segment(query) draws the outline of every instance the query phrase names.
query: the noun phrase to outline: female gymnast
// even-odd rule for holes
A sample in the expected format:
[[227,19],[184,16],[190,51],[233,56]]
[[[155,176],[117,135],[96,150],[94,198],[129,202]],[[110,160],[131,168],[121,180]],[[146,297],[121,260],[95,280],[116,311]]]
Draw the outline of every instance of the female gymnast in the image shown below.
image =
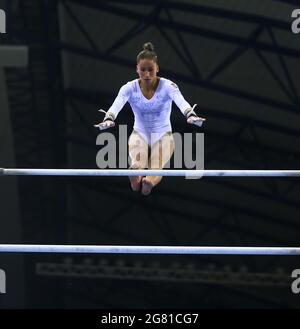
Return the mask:
[[[157,76],[159,70],[157,53],[155,53],[153,44],[149,42],[144,44],[143,49],[137,56],[137,64],[136,68],[139,78],[129,82],[122,86],[114,102],[107,112],[100,110],[106,113],[103,121],[95,126],[102,130],[109,128],[114,126],[116,117],[127,101],[130,104],[134,114],[134,126],[128,142],[129,148],[129,155],[131,162],[130,169],[163,169],[170,159],[174,151],[174,142],[170,120],[172,102],[173,100],[185,117],[188,123],[201,126],[205,119],[197,116],[194,110],[195,104],[192,108],[189,103],[185,100],[176,84],[165,78]],[[129,177],[132,189],[135,191],[140,191],[144,195],[149,195],[153,187],[157,185],[161,180],[163,176],[138,176],[136,177]]]

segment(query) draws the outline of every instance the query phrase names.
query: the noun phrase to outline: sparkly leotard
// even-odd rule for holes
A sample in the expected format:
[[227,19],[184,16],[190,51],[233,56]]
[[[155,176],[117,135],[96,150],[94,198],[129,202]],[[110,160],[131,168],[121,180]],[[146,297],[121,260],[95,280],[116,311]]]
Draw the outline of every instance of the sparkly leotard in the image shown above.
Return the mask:
[[160,78],[158,86],[152,98],[148,99],[144,96],[140,88],[138,79],[133,80],[122,86],[114,102],[107,112],[114,113],[115,119],[127,101],[129,102],[134,114],[134,130],[140,134],[145,140],[151,146],[166,133],[172,131],[170,120],[172,102],[173,100],[183,114],[187,108],[191,108],[190,104],[185,100],[176,84],[165,78]]

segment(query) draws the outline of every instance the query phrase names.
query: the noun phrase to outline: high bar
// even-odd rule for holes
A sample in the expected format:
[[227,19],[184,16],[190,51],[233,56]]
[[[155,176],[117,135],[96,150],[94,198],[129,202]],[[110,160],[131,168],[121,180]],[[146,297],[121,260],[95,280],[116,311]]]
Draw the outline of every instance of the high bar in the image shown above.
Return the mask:
[[177,170],[179,169],[171,170],[166,169],[164,170],[155,170],[109,169],[30,169],[8,168],[0,168],[0,176],[19,176],[23,175],[26,176],[173,176],[200,177],[204,176],[215,177],[300,177],[300,170]]

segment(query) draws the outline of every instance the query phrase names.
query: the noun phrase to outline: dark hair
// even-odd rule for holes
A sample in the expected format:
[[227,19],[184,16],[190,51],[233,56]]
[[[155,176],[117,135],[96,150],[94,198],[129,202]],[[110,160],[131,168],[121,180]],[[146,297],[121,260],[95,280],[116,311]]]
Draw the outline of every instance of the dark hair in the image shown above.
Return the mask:
[[158,58],[156,53],[155,53],[153,44],[150,42],[148,42],[143,45],[143,49],[137,56],[137,64],[140,60],[145,59],[153,60],[156,64],[158,62]]

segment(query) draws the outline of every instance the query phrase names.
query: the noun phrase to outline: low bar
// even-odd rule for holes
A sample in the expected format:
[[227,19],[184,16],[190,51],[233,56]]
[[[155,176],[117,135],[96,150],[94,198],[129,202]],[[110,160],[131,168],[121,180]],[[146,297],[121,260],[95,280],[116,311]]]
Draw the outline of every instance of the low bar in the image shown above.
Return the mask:
[[94,254],[178,254],[219,255],[287,255],[291,256],[300,255],[300,247],[225,247],[203,246],[147,246],[101,245],[60,245],[16,244],[0,244],[0,253],[71,253]]

